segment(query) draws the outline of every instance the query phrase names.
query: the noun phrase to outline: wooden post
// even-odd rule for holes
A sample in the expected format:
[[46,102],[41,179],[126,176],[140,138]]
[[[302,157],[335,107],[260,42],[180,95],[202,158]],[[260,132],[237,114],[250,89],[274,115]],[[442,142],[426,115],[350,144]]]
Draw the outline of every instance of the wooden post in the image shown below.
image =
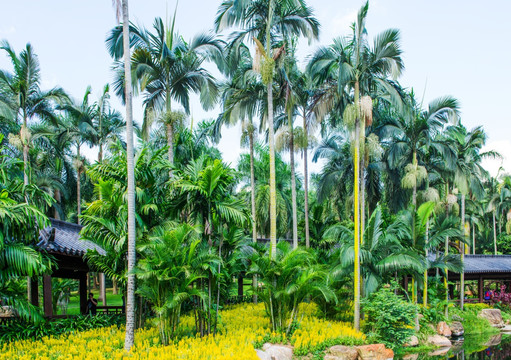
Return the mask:
[[238,295],[239,297],[243,297],[243,291],[244,293],[243,284],[243,277],[244,276],[240,275],[238,277]]
[[482,276],[480,275],[478,279],[478,291],[479,303],[483,303],[484,299],[484,285]]
[[87,282],[88,278],[86,274],[84,273],[80,275],[79,282],[79,290],[80,306],[80,310],[81,314],[86,314],[87,298]]
[[38,278],[34,276],[35,277],[31,277],[31,292],[30,303],[35,306],[38,307],[39,305],[39,296],[38,289],[39,291],[38,282]]
[[99,300],[101,300],[103,306],[107,306],[106,291],[106,280],[104,272],[99,274],[100,288],[100,293]]
[[51,275],[44,275],[43,278],[43,291],[44,311],[44,315],[47,317],[51,317],[53,316],[52,295],[52,280]]

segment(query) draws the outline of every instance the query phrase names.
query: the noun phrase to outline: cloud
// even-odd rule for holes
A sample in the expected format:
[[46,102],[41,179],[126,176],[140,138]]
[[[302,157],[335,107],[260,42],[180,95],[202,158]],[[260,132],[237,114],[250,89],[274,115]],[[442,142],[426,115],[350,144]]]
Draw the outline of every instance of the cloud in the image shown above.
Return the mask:
[[482,149],[483,152],[494,151],[498,152],[503,158],[494,159],[488,158],[483,160],[482,163],[483,167],[488,171],[489,171],[492,176],[496,176],[499,172],[500,168],[500,174],[507,173],[511,173],[511,141],[507,140],[500,140],[496,141],[491,141],[486,145]]

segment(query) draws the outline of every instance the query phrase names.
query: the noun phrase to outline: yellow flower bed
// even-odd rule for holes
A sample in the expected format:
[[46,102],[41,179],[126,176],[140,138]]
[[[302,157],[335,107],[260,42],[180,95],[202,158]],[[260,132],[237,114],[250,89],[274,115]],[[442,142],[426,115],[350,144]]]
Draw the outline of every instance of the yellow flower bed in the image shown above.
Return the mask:
[[[0,360],[14,359],[27,360],[31,359],[54,360],[88,359],[93,360],[109,359],[162,360],[171,359],[206,360],[210,359],[225,360],[243,359],[248,360],[258,360],[254,346],[268,340],[279,341],[286,341],[285,337],[279,334],[271,334],[271,327],[262,304],[243,304],[230,307],[220,313],[219,333],[215,336],[201,337],[185,337],[167,346],[161,346],[156,328],[137,330],[135,337],[135,345],[127,355],[123,350],[124,336],[124,328],[111,327],[94,329],[70,334],[56,338],[48,337],[38,341],[27,340],[5,343],[0,346]],[[313,316],[317,310],[313,305],[306,305],[302,307],[300,329],[296,330],[290,341],[295,347],[295,351],[302,352],[339,339],[363,339],[363,335],[353,330],[348,324],[332,322],[318,319]],[[182,329],[194,329],[194,316],[184,316],[181,323]]]

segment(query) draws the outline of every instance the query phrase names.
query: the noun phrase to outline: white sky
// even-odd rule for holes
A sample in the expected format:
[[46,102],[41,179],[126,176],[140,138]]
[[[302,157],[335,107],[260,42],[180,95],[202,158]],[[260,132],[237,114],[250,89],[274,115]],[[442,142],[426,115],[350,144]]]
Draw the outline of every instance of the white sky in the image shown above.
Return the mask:
[[[409,1],[403,0],[372,0],[370,4],[367,26],[370,38],[382,30],[391,27],[401,29],[403,56],[406,70],[400,81],[405,86],[414,88],[417,94],[424,95],[425,103],[438,96],[453,95],[460,100],[462,108],[462,121],[468,129],[482,124],[488,135],[487,149],[495,149],[505,157],[503,164],[507,171],[511,171],[511,113],[504,111],[510,98],[511,68],[511,51],[509,46],[511,2],[506,1],[452,0]],[[104,44],[107,33],[116,23],[114,11],[110,0],[18,0],[4,1],[0,15],[0,39],[7,39],[18,52],[30,41],[40,59],[44,89],[59,85],[76,98],[81,98],[87,86],[92,85],[94,95],[98,96],[104,84],[112,79],[111,61]],[[313,7],[322,26],[320,41],[310,46],[301,47],[298,55],[303,59],[320,44],[329,45],[334,37],[348,34],[350,25],[363,1],[357,0],[309,0],[308,4]],[[211,28],[220,0],[180,0],[176,28],[187,40],[197,33]],[[130,17],[134,22],[150,28],[156,15],[163,18],[174,11],[176,0],[130,0]],[[238,127],[224,130],[220,147],[226,161],[235,164],[240,152],[239,143],[240,131]],[[205,113],[195,100],[192,106],[194,121],[216,117],[217,112]],[[135,120],[140,121],[142,117],[141,98],[135,100]],[[486,166],[494,175],[500,165],[500,161],[487,161]],[[4,55],[0,53],[0,69],[12,69]],[[124,112],[117,100],[114,105]],[[311,169],[318,171],[317,165]]]

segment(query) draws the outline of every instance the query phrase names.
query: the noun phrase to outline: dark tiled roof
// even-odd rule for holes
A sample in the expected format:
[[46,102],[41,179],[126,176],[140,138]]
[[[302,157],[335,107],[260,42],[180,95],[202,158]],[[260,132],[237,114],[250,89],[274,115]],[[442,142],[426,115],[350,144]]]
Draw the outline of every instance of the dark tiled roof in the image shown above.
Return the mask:
[[[511,255],[464,255],[464,265],[465,273],[470,273],[474,274],[481,273],[511,273]],[[430,260],[434,259],[435,255],[430,255]]]
[[51,219],[51,226],[47,227],[40,231],[40,240],[37,246],[50,252],[54,252],[66,255],[77,256],[84,256],[87,251],[95,249],[101,254],[105,256],[106,252],[101,247],[87,240],[81,240],[80,235],[81,225],[74,224],[59,220]]

